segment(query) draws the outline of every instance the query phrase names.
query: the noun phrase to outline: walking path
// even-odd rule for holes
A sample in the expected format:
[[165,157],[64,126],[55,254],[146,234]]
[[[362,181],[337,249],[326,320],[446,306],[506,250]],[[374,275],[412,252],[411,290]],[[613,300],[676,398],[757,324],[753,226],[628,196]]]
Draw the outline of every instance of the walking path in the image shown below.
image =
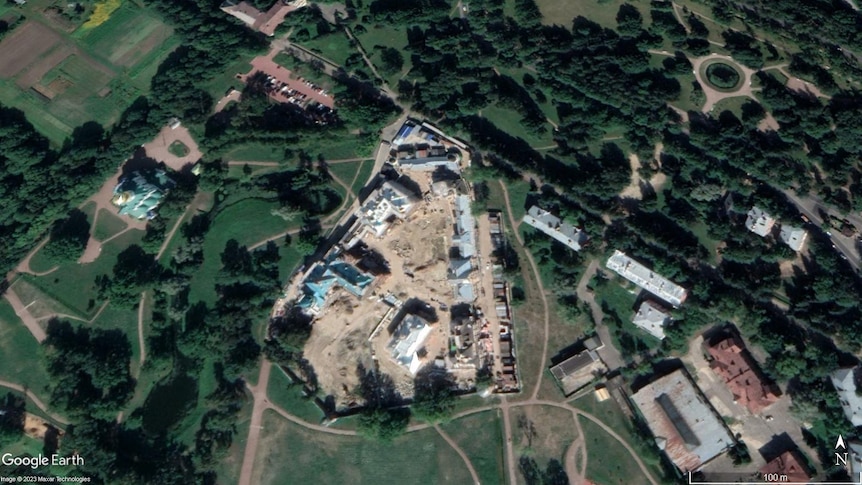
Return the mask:
[[247,383],[246,385],[254,399],[254,404],[252,412],[240,476],[239,481],[239,485],[251,485],[252,473],[257,449],[260,439],[261,424],[263,412],[268,408],[268,402],[266,393],[272,365],[270,361],[264,358],[260,368],[260,372],[257,384],[253,386]]
[[139,355],[139,367],[138,372],[142,368],[146,359],[146,349],[144,335],[144,310],[146,298],[146,292],[141,292],[141,299],[138,306],[138,334],[140,354]]
[[451,437],[447,434],[435,423],[434,428],[440,435],[458,454],[462,459],[467,467],[475,484],[480,485],[480,480],[471,462],[466,454]]
[[541,385],[542,378],[544,374],[547,358],[549,330],[549,307],[542,280],[536,264],[530,250],[525,246],[518,229],[519,225],[514,218],[508,192],[503,180],[498,180],[503,193],[510,221],[512,225],[514,234],[519,244],[524,248],[524,252],[529,262],[536,280],[540,297],[542,301],[544,313],[544,333],[542,354],[534,389],[531,395],[531,399],[536,399]]
[[604,362],[611,370],[623,367],[626,364],[620,352],[613,344],[612,337],[608,328],[603,322],[604,316],[603,311],[596,301],[594,293],[588,289],[588,283],[593,277],[598,268],[599,264],[598,260],[592,260],[582,276],[576,290],[577,295],[580,300],[586,302],[590,307],[597,334],[604,345],[597,351]]
[[10,287],[3,293],[3,297],[7,300],[14,310],[17,316],[19,317],[36,340],[41,343],[45,340],[47,336],[45,331],[29,311],[12,288]]
[[66,425],[70,424],[68,420],[50,411],[47,405],[37,396],[31,391],[25,387],[14,383],[3,380],[0,380],[0,386],[8,388],[24,394],[43,412],[55,421],[61,424]]
[[33,271],[30,267],[30,261],[35,254],[46,245],[50,238],[47,237],[37,245],[18,265],[15,270],[19,273],[27,273],[36,276],[45,276],[57,270],[60,266],[55,266],[46,271],[38,272]]

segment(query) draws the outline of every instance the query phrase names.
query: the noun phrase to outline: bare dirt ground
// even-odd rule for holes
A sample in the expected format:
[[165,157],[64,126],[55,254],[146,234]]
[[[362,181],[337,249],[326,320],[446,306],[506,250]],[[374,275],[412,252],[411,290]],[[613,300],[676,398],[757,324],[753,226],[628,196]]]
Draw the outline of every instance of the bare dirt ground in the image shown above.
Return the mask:
[[17,28],[0,43],[0,78],[7,79],[13,77],[48,51],[61,40],[59,35],[41,23],[30,21]]
[[241,98],[241,91],[233,90],[228,94],[223,97],[216,104],[214,110],[215,113],[218,113],[222,111],[232,102],[238,102]]
[[781,128],[777,121],[770,112],[766,112],[766,116],[759,122],[758,126],[758,130],[763,131],[770,131],[768,130],[777,131]]
[[[156,160],[164,162],[170,168],[177,171],[181,171],[186,165],[190,165],[195,163],[202,158],[202,154],[187,128],[182,126],[173,129],[165,125],[155,139],[143,146],[148,156]],[[179,141],[187,147],[189,151],[186,156],[180,157],[171,154],[168,149],[174,141]]]
[[636,199],[640,200],[642,196],[640,188],[640,179],[638,170],[640,169],[641,163],[637,155],[633,153],[629,155],[629,159],[631,170],[631,180],[629,185],[620,192],[619,197]]
[[[333,394],[339,406],[345,406],[357,400],[352,391],[358,384],[357,367],[360,363],[367,368],[371,363],[371,350],[377,355],[381,371],[393,377],[399,392],[404,396],[413,395],[412,378],[407,369],[392,360],[388,349],[389,333],[383,328],[370,343],[368,339],[377,325],[391,308],[379,299],[390,292],[403,301],[415,297],[436,306],[435,302],[453,303],[453,290],[447,280],[448,249],[453,225],[451,201],[447,198],[439,198],[419,203],[405,222],[396,222],[381,239],[368,235],[364,240],[366,244],[380,252],[391,265],[391,274],[378,277],[362,301],[343,290],[337,290],[331,295],[327,306],[315,322],[312,334],[305,347],[305,354],[315,368],[321,388]],[[432,325],[433,330],[425,344],[429,360],[444,353],[448,343],[449,311],[437,311],[438,321]],[[428,182],[415,177],[421,188],[428,189]],[[412,278],[404,273],[414,274]]]
[[68,420],[58,415],[51,413],[49,409],[42,400],[31,391],[25,387],[8,381],[0,380],[0,386],[15,390],[24,394],[41,410],[52,419],[57,422],[64,425],[69,424]]
[[54,426],[49,422],[36,415],[29,413],[25,413],[24,428],[24,433],[29,437],[38,440],[44,440],[44,439],[49,428]]
[[55,48],[47,55],[39,59],[27,67],[17,79],[16,84],[22,89],[26,90],[33,86],[41,80],[43,76],[56,66],[63,62],[66,58],[73,54],[75,50],[72,46],[66,45],[60,45]]

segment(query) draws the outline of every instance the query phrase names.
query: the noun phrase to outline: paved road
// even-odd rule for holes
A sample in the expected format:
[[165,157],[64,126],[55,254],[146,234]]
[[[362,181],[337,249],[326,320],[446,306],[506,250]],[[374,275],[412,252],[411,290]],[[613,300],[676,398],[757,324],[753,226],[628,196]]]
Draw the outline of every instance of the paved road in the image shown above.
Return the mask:
[[[820,208],[830,213],[843,218],[838,212],[826,205],[818,198],[814,196],[801,197],[791,190],[783,190],[783,192],[794,205],[811,221],[821,226],[824,222],[820,214]],[[831,238],[837,250],[845,256],[853,268],[858,271],[862,265],[859,252],[857,251],[855,239],[844,236],[835,229]],[[862,218],[857,214],[850,214],[846,218],[858,228],[862,229]]]

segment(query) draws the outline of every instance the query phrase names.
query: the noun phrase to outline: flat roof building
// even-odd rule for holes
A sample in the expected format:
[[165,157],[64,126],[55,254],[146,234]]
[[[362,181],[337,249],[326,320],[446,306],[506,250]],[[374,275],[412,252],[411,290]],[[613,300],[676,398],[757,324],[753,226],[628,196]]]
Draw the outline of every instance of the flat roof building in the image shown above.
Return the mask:
[[802,248],[807,237],[807,232],[803,229],[782,224],[779,236],[780,240],[795,251],[799,252]]
[[412,314],[407,314],[398,325],[392,335],[388,348],[393,359],[400,364],[408,368],[408,369],[414,376],[421,366],[421,361],[418,354],[426,339],[430,334],[432,329],[427,320]]
[[754,205],[748,213],[745,225],[748,230],[762,237],[769,235],[776,221],[767,213]]
[[850,422],[855,426],[862,426],[862,398],[857,392],[857,375],[859,367],[843,368],[832,373],[831,380],[839,396],[839,399],[845,415]]
[[632,323],[656,338],[662,340],[665,338],[664,327],[671,321],[671,315],[655,303],[649,300],[644,300],[633,318]]
[[551,237],[570,248],[576,251],[580,251],[588,239],[585,233],[580,229],[569,223],[563,221],[549,212],[536,206],[531,206],[524,218],[524,222]]
[[562,389],[565,395],[568,396],[587,385],[599,376],[607,372],[607,368],[598,355],[594,350],[585,350],[577,354],[564,360],[556,365],[552,366],[550,370],[555,379]]
[[779,398],[779,393],[775,385],[767,381],[760,371],[757,363],[745,347],[745,345],[738,336],[732,335],[707,345],[706,351],[711,357],[710,367],[724,382],[732,393],[735,401],[744,406],[753,414],[757,414],[767,407],[775,403]]
[[655,438],[656,443],[680,471],[684,473],[698,470],[705,464],[728,450],[735,442],[711,406],[697,389],[684,369],[679,369],[645,386],[632,395],[632,399],[642,415]]
[[648,268],[629,257],[623,252],[616,250],[612,256],[607,261],[606,266],[620,275],[668,303],[675,307],[679,307],[684,301],[687,295],[686,289],[657,274]]

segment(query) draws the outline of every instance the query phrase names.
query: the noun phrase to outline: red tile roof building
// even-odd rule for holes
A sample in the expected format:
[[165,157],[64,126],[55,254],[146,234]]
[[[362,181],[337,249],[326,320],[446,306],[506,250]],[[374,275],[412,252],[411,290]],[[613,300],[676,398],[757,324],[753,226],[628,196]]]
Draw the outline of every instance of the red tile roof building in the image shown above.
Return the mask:
[[782,481],[793,482],[805,482],[811,479],[804,461],[796,451],[787,451],[769,462],[759,470],[761,476],[769,480],[773,477],[780,476]]
[[752,413],[756,414],[777,401],[780,395],[773,384],[767,382],[758,370],[757,363],[746,349],[740,338],[736,336],[730,336],[707,347],[707,351],[712,358],[710,365],[711,369],[722,378],[738,403],[748,408]]

